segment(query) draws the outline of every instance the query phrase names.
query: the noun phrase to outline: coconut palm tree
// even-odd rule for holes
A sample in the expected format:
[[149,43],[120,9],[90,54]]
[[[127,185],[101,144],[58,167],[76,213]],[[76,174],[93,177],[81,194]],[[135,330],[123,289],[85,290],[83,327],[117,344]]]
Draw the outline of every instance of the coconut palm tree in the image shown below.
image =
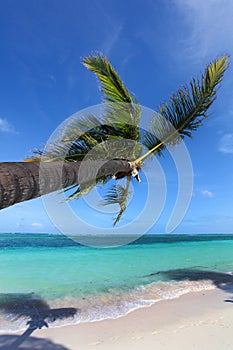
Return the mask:
[[[42,151],[37,151],[35,155],[23,162],[7,163],[0,163],[0,208],[4,208],[19,202],[35,198],[44,194],[63,189],[73,191],[67,198],[78,198],[90,190],[98,183],[106,184],[112,177],[116,179],[125,178],[126,180],[124,185],[117,183],[108,190],[104,198],[104,204],[119,204],[120,210],[114,222],[116,225],[127,206],[127,200],[129,193],[129,185],[132,178],[140,181],[139,173],[145,162],[151,155],[161,155],[164,149],[169,145],[175,146],[185,137],[192,137],[192,133],[198,128],[207,117],[209,108],[216,98],[217,89],[221,82],[228,66],[229,56],[224,56],[219,58],[207,65],[205,71],[200,78],[194,78],[186,85],[173,94],[168,102],[163,103],[152,116],[150,130],[140,130],[141,107],[136,97],[131,95],[119,76],[105,56],[99,54],[84,58],[83,63],[91,71],[95,73],[99,81],[103,97],[104,111],[100,117],[90,114],[73,120],[64,129],[61,136]],[[112,152],[111,142],[118,140],[128,140],[126,143],[122,142],[120,147]],[[81,181],[79,177],[80,167],[81,165],[86,178]],[[43,176],[41,181],[40,176],[41,167],[43,171]],[[100,160],[105,160],[101,167]],[[143,153],[144,148],[148,150]]]

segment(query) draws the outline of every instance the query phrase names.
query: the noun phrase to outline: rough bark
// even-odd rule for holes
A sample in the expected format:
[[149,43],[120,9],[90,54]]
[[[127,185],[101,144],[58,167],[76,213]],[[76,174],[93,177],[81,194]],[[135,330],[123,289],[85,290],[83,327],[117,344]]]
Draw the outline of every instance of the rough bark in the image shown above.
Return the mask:
[[124,160],[110,160],[101,164],[97,161],[69,162],[59,163],[61,162],[46,162],[42,163],[36,162],[8,162],[0,163],[0,209],[8,207],[17,203],[36,198],[45,194],[66,188],[72,185],[79,184],[84,182],[93,180],[94,181],[100,177],[111,176],[121,173],[125,173],[126,176],[131,173],[132,169],[128,161]]

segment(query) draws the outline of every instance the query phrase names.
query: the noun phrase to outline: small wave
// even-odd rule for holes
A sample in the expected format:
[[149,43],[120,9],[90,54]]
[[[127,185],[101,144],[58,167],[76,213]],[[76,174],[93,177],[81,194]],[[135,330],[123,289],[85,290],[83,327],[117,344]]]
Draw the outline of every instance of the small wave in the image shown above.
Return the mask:
[[[45,325],[51,327],[59,327],[64,325],[98,321],[111,318],[113,319],[121,317],[137,309],[150,306],[160,301],[165,300],[178,298],[183,295],[192,292],[197,292],[214,289],[215,285],[210,280],[204,280],[200,281],[183,281],[161,282],[154,282],[150,284],[141,286],[131,290],[125,291],[112,289],[106,293],[93,295],[86,297],[68,297],[51,301],[43,301],[46,307],[41,308],[41,303],[34,297],[24,300],[21,304],[14,301],[17,305],[16,310],[12,307],[4,310],[0,314],[0,330],[3,332],[13,332],[26,329],[29,327],[40,328]],[[29,309],[34,311],[24,312]]]

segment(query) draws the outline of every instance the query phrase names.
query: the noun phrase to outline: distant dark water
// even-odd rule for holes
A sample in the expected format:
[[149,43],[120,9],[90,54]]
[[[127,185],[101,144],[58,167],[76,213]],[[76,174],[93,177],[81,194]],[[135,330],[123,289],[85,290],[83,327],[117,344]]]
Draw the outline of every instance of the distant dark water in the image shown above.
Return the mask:
[[[0,234],[0,248],[9,247],[59,247],[80,246],[81,244],[77,243],[78,240],[76,241],[63,235],[47,234],[16,233],[7,233],[5,234]],[[149,234],[141,237],[130,243],[128,245],[148,244],[165,243],[190,242],[217,241],[222,241],[233,240],[233,234],[197,234],[199,235],[191,234]],[[102,236],[107,240],[109,236]],[[116,239],[117,242],[117,236]]]

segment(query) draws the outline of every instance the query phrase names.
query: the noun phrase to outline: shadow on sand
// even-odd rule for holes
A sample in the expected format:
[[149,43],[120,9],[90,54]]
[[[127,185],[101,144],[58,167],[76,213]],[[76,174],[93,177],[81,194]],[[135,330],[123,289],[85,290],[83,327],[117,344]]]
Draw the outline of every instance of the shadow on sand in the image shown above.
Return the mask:
[[0,310],[7,315],[11,315],[14,317],[13,322],[21,318],[26,318],[28,327],[24,333],[20,336],[4,335],[0,335],[0,350],[11,350],[20,348],[21,349],[33,349],[64,350],[68,350],[64,347],[53,343],[51,341],[33,337],[30,337],[34,330],[44,327],[49,327],[48,323],[50,323],[68,318],[74,317],[79,310],[75,308],[61,308],[51,309],[46,301],[33,293],[25,294],[8,294],[0,294]]
[[[196,269],[189,268],[191,269],[189,269],[185,268],[183,269],[175,269],[164,271],[159,271],[146,276],[146,277],[157,275],[161,275],[164,279],[164,277],[169,280],[182,281],[187,280],[192,281],[211,280],[216,287],[226,292],[231,293],[233,294],[233,274],[206,270]],[[224,301],[226,302],[233,303],[233,299],[228,299]]]
[[0,336],[0,349],[3,350],[56,350],[70,350],[62,345],[56,344],[51,341],[47,339],[43,339],[34,337],[27,337],[23,335],[22,336],[12,335],[4,335]]

